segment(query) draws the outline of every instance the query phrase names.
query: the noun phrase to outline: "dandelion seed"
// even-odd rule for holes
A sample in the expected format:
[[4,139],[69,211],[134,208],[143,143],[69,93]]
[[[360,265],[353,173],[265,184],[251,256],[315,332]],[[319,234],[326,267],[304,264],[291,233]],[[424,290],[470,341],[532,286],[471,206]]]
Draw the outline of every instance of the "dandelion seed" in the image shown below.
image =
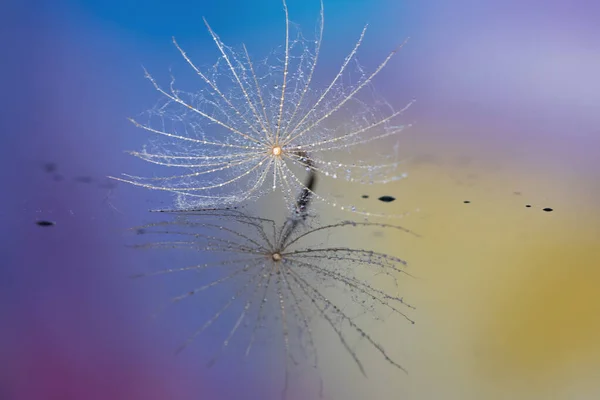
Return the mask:
[[[396,230],[415,235],[401,226],[380,223],[347,221],[318,225],[308,217],[301,223],[290,217],[282,225],[271,219],[258,217],[234,208],[168,212],[175,215],[174,219],[133,228],[134,233],[143,230],[145,239],[154,234],[169,238],[165,241],[145,243],[135,246],[141,248],[187,249],[197,253],[204,263],[134,275],[136,277],[185,273],[192,271],[201,272],[193,289],[173,298],[170,303],[189,301],[200,296],[211,296],[212,291],[221,288],[232,295],[210,312],[208,317],[178,350],[184,349],[203,333],[218,323],[227,333],[221,345],[209,362],[211,366],[235,340],[244,347],[246,356],[252,354],[261,334],[278,332],[282,363],[285,367],[284,399],[289,388],[294,367],[310,366],[316,379],[322,382],[320,371],[321,366],[313,330],[316,320],[322,320],[336,337],[339,349],[366,376],[367,370],[354,343],[360,338],[362,344],[393,368],[406,372],[404,368],[369,331],[374,322],[354,318],[358,314],[366,314],[377,320],[381,314],[414,323],[409,314],[415,308],[395,292],[378,287],[373,280],[383,275],[396,290],[400,290],[398,280],[401,275],[408,275],[406,261],[396,256],[367,249],[326,245],[323,240],[331,234],[348,229]],[[198,299],[202,308],[212,303]],[[226,313],[233,317],[222,318]]]
[[[306,39],[289,19],[287,6],[284,0],[285,26],[285,41],[283,46],[261,61],[253,60],[245,45],[238,49],[227,46],[208,23],[204,22],[220,56],[211,68],[201,69],[173,38],[175,47],[203,86],[200,91],[190,92],[176,87],[174,77],[168,85],[162,85],[146,70],[146,77],[161,96],[161,102],[146,114],[147,122],[130,119],[138,127],[153,135],[155,140],[142,150],[130,153],[145,161],[177,171],[157,178],[126,175],[116,179],[146,188],[170,192],[176,194],[176,208],[182,209],[230,206],[260,197],[268,191],[280,190],[289,205],[300,192],[306,189],[298,175],[308,169],[333,179],[342,178],[351,183],[385,183],[398,180],[396,170],[401,162],[392,154],[388,163],[380,164],[359,160],[347,165],[335,159],[337,151],[347,152],[369,143],[400,134],[407,126],[395,122],[413,102],[396,111],[386,102],[377,98],[371,87],[373,80],[403,46],[405,42],[394,49],[368,74],[358,62],[357,57],[367,30],[365,26],[337,72],[325,88],[318,87],[314,82],[314,75],[320,55],[324,25],[323,2],[318,20],[316,39]],[[327,196],[313,193],[317,202],[367,215],[374,214],[332,201]]]

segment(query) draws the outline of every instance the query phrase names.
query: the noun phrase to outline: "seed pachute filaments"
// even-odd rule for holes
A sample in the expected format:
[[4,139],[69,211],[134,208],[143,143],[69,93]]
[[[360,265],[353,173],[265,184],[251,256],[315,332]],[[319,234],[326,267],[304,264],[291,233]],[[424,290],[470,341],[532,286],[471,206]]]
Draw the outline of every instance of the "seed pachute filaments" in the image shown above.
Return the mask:
[[[201,68],[174,38],[173,43],[190,71],[201,85],[201,89],[192,92],[179,88],[173,76],[169,85],[162,85],[146,70],[146,77],[160,95],[160,102],[152,109],[130,121],[151,135],[152,141],[141,150],[130,152],[136,157],[161,167],[166,174],[152,177],[125,175],[116,179],[147,188],[176,194],[176,208],[182,209],[240,205],[246,201],[256,199],[273,190],[280,190],[287,204],[291,204],[299,192],[304,189],[302,174],[304,170],[313,170],[325,179],[338,179],[361,184],[387,183],[406,177],[406,173],[397,171],[401,163],[397,154],[378,155],[375,161],[352,156],[352,162],[342,162],[338,156],[375,141],[396,137],[409,125],[399,124],[398,120],[414,101],[397,110],[377,95],[372,86],[373,80],[405,43],[395,48],[370,72],[366,72],[357,59],[367,28],[361,31],[339,69],[327,84],[322,87],[314,79],[320,57],[324,23],[323,3],[314,39],[307,39],[289,19],[287,4],[283,1],[285,20],[285,43],[263,60],[254,60],[247,47],[231,48],[224,43],[205,19],[205,25],[216,46],[218,58],[213,67]],[[341,209],[368,215],[372,214],[351,204],[342,204],[327,195],[314,193],[314,200]],[[301,154],[309,154],[311,163]]]
[[[280,223],[268,218],[261,218],[239,209],[204,209],[193,211],[164,211],[175,216],[172,220],[158,222],[135,228],[145,239],[157,235],[169,239],[157,242],[153,241],[135,245],[136,248],[182,250],[188,250],[198,255],[198,260],[212,259],[195,265],[175,266],[134,276],[191,274],[189,283],[195,285],[186,292],[172,298],[171,303],[197,301],[199,305],[209,303],[202,301],[216,291],[228,292],[232,295],[222,304],[214,306],[214,313],[205,321],[198,321],[198,328],[178,350],[188,347],[196,338],[224,320],[226,336],[210,365],[223,353],[233,340],[243,341],[246,356],[250,355],[260,334],[279,335],[283,349],[286,372],[285,392],[293,369],[299,366],[311,366],[320,380],[318,349],[313,336],[314,322],[319,320],[333,332],[341,349],[364,375],[369,373],[358,352],[351,344],[360,339],[368,350],[377,353],[382,360],[394,368],[405,371],[404,367],[370,331],[374,322],[381,318],[398,318],[414,324],[411,314],[414,309],[400,294],[402,276],[410,276],[406,261],[396,256],[368,249],[349,246],[327,245],[325,237],[352,229],[376,229],[416,235],[401,226],[382,223],[344,221],[328,224],[319,224],[309,216],[303,218],[291,217]],[[370,324],[355,320],[355,315],[369,315]],[[387,287],[379,287],[382,277],[387,281]],[[221,318],[229,313],[235,313],[227,318]]]
[[[368,27],[364,27],[336,74],[321,88],[314,79],[321,50],[324,23],[323,2],[315,39],[307,39],[290,21],[285,0],[285,43],[263,60],[256,60],[245,45],[237,49],[225,45],[208,22],[204,22],[220,56],[212,67],[199,67],[174,38],[173,43],[202,88],[197,91],[180,90],[173,76],[169,85],[162,85],[146,70],[146,77],[162,99],[152,110],[130,120],[154,139],[141,150],[131,154],[168,172],[164,176],[146,177],[127,175],[116,179],[150,189],[166,191],[176,195],[175,209],[159,210],[166,219],[134,228],[142,241],[133,248],[187,252],[195,261],[187,265],[169,265],[157,270],[138,273],[134,277],[162,276],[177,279],[185,275],[190,288],[172,298],[160,311],[174,303],[199,301],[205,316],[177,351],[182,350],[216,327],[225,334],[207,365],[212,366],[235,342],[242,345],[245,358],[255,353],[261,336],[276,336],[282,353],[281,362],[284,371],[283,398],[287,398],[294,369],[309,366],[323,387],[321,375],[322,365],[315,326],[325,326],[343,355],[365,376],[369,372],[361,352],[372,351],[382,363],[405,373],[405,367],[373,329],[374,322],[393,317],[411,324],[414,307],[401,297],[403,277],[410,276],[405,259],[393,254],[333,239],[367,233],[373,230],[419,236],[400,225],[365,221],[322,221],[313,209],[314,202],[370,216],[382,216],[338,201],[316,190],[317,183],[335,178],[355,184],[389,183],[407,176],[399,170],[398,154],[378,155],[376,163],[350,153],[370,143],[398,136],[407,126],[397,122],[413,101],[397,111],[375,93],[371,83],[404,43],[393,50],[368,73],[356,60]],[[280,192],[288,209],[278,219],[246,205],[271,191]],[[221,303],[215,299],[217,292],[226,296]]]

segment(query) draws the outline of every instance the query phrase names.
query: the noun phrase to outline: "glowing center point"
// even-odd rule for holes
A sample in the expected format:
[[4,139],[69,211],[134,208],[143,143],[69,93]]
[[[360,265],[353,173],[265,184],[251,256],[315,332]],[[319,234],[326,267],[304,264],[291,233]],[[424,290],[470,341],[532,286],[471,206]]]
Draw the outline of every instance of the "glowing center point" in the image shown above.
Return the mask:
[[282,148],[279,146],[274,146],[272,149],[272,154],[275,156],[280,156],[282,152]]
[[273,261],[279,262],[282,258],[281,254],[276,252],[277,253],[273,253],[272,256]]

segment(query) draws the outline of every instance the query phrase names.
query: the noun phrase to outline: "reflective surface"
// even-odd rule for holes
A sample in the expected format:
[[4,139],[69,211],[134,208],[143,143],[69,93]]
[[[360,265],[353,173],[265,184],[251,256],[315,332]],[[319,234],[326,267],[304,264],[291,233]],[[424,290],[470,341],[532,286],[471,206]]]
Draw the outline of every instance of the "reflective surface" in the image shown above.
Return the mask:
[[[354,343],[370,372],[365,380],[355,366],[326,343],[337,340],[325,332],[320,335],[326,390],[333,398],[399,397],[469,399],[493,398],[564,399],[593,399],[599,396],[600,345],[600,296],[597,291],[600,181],[598,114],[600,91],[595,73],[600,67],[595,5],[570,6],[559,3],[480,2],[427,3],[326,1],[322,81],[333,74],[365,22],[370,23],[362,62],[371,66],[407,35],[412,39],[374,83],[380,94],[397,107],[417,97],[406,118],[415,125],[403,134],[397,148],[409,178],[388,185],[358,186],[323,178],[316,189],[379,213],[408,214],[398,222],[422,235],[415,240],[374,230],[364,237],[348,233],[328,240],[380,250],[407,259],[414,278],[402,280],[402,293],[415,307],[415,326],[386,320],[371,329],[410,373],[405,376],[382,361],[360,341]],[[10,55],[0,68],[7,81],[2,97],[3,212],[1,294],[0,352],[9,360],[0,366],[0,389],[11,398],[182,398],[238,398],[245,393],[278,392],[264,372],[273,366],[264,342],[265,356],[239,363],[233,355],[207,369],[211,347],[222,343],[223,331],[217,331],[190,346],[176,357],[174,351],[200,323],[193,307],[175,308],[153,320],[150,315],[178,291],[186,281],[130,280],[128,276],[141,270],[189,263],[189,254],[152,253],[130,248],[133,227],[151,222],[150,209],[168,207],[172,197],[106,180],[127,170],[151,177],[155,170],[123,152],[139,148],[148,138],[125,119],[152,106],[157,97],[143,76],[141,64],[169,80],[169,67],[183,68],[169,37],[196,44],[196,54],[210,53],[201,63],[213,62],[215,49],[200,20],[205,15],[227,43],[245,43],[260,55],[282,42],[282,13],[279,1],[229,2],[170,3],[149,2],[69,2],[62,6],[39,3],[34,7],[14,6],[2,39]],[[292,18],[310,32],[318,14],[319,3],[289,1]],[[359,149],[367,159],[398,143],[391,141]],[[350,214],[318,207],[322,220],[354,217]],[[271,197],[256,205],[264,214],[277,210]],[[396,198],[391,203],[377,200],[384,195]]]

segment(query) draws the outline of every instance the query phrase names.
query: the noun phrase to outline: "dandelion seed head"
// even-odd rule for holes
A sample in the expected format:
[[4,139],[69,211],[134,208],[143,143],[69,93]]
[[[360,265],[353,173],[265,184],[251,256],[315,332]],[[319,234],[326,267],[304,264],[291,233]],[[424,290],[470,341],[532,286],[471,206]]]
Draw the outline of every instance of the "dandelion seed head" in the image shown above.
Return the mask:
[[[245,45],[236,48],[225,44],[210,24],[205,20],[206,28],[215,45],[217,58],[212,66],[201,67],[174,38],[173,43],[186,65],[186,69],[199,82],[199,89],[186,89],[180,86],[172,75],[170,82],[160,82],[147,70],[144,74],[160,97],[155,107],[131,121],[151,136],[150,143],[141,150],[130,154],[157,166],[157,174],[153,177],[126,175],[116,179],[149,189],[165,191],[175,195],[177,208],[202,208],[226,205],[230,206],[257,199],[271,191],[279,190],[288,204],[293,204],[297,194],[306,188],[302,181],[307,168],[328,179],[344,180],[351,183],[373,182],[383,184],[397,179],[396,170],[401,162],[396,154],[377,155],[376,161],[352,156],[353,162],[346,165],[341,159],[354,150],[375,142],[399,136],[407,126],[398,122],[413,101],[398,110],[377,95],[372,82],[401,46],[391,51],[369,71],[357,61],[367,29],[357,30],[355,41],[347,46],[348,55],[342,60],[339,69],[321,85],[316,82],[315,73],[322,58],[321,47],[323,39],[324,17],[322,2],[314,38],[308,38],[289,19],[285,4],[284,44],[261,59]],[[314,194],[315,202],[351,211],[353,207],[333,202],[328,195]]]

